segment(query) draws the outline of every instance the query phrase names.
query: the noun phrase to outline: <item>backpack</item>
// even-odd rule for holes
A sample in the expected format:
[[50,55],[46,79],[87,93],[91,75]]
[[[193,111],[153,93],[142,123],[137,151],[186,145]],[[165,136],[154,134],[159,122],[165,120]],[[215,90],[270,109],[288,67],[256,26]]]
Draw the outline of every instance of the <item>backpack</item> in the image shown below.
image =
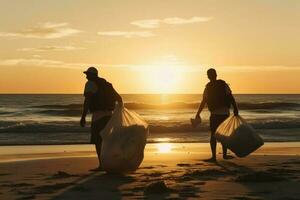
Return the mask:
[[106,111],[111,111],[115,109],[115,103],[117,99],[117,93],[113,87],[111,83],[107,82],[106,80],[102,78],[98,78],[95,82],[97,86],[97,91],[92,97],[92,102],[91,102],[89,110],[92,112],[101,110]]
[[213,111],[219,108],[226,107],[230,108],[231,102],[230,95],[226,93],[226,87],[228,87],[228,86],[225,81],[221,80],[217,80],[213,82],[209,82],[206,86],[207,94],[207,104],[209,111]]

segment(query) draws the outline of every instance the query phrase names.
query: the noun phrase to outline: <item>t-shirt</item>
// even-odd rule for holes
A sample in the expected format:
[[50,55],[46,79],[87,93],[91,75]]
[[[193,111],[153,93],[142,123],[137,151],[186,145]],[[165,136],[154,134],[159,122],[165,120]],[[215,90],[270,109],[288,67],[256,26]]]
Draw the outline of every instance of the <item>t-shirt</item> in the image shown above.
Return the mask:
[[[211,111],[211,114],[220,115],[229,115],[230,113],[229,108],[225,106],[220,108],[219,108],[215,110]],[[227,95],[231,95],[231,91],[230,87],[226,84],[225,89],[225,91]],[[207,99],[207,88],[205,88],[203,94],[203,99]]]
[[[98,88],[96,83],[92,81],[88,80],[85,85],[84,92],[84,96],[88,95],[87,94],[87,93],[91,93],[93,94],[97,93]],[[95,121],[104,117],[104,116],[108,116],[112,115],[112,111],[96,111],[92,113],[92,121]]]

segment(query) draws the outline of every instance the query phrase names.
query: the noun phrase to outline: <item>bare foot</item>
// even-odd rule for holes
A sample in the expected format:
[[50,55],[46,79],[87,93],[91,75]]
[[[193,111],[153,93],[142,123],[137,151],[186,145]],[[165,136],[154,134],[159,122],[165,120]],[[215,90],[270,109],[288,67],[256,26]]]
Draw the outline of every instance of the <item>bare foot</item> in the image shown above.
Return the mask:
[[229,155],[225,155],[227,156],[223,156],[223,159],[227,160],[234,159],[236,157]]

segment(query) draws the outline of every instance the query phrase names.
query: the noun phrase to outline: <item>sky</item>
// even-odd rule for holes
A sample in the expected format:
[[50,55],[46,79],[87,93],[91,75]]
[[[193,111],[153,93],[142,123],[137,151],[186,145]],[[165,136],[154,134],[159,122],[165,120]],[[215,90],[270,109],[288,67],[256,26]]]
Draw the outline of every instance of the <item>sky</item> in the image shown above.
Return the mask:
[[235,94],[248,93],[300,93],[300,1],[292,0],[225,0],[102,0],[0,0],[0,93],[82,93],[86,80],[83,71],[90,66],[98,67],[100,76],[108,80],[121,93],[202,93],[207,81],[206,70],[212,67],[217,70],[218,78],[225,80]]

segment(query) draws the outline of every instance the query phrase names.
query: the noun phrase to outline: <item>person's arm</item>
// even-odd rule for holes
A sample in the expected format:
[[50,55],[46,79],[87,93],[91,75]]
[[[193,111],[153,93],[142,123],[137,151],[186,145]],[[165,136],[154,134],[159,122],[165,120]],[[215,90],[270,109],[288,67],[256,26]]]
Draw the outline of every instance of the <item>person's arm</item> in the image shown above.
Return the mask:
[[233,107],[234,111],[234,115],[237,116],[239,115],[239,113],[237,105],[235,99],[231,93],[231,103]]
[[123,101],[121,95],[112,87],[115,98],[119,105],[123,105]]
[[117,102],[121,105],[123,104],[123,102],[122,98],[120,94],[116,92],[116,98]]
[[203,93],[203,97],[199,107],[197,113],[195,117],[198,118],[200,118],[200,114],[205,106],[207,102],[207,100],[206,95],[207,97],[206,92],[206,88]]
[[92,93],[87,93],[86,92],[84,101],[83,105],[83,109],[81,118],[80,123],[81,127],[85,127],[86,123],[86,116],[88,112],[89,108],[89,107],[91,100]]
[[239,112],[237,106],[234,96],[233,96],[230,88],[227,84],[227,92],[226,90],[227,93],[230,97],[231,104],[233,107],[234,111],[234,115],[237,116],[238,116]]

